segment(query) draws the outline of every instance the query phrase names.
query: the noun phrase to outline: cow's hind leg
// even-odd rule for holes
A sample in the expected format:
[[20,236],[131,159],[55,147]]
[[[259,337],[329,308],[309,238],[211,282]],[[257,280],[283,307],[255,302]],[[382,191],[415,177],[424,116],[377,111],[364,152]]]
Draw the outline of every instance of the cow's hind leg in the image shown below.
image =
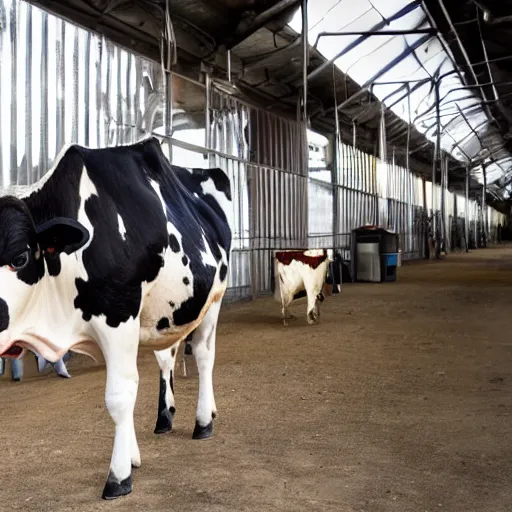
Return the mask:
[[103,326],[100,330],[100,345],[106,361],[107,377],[105,399],[108,410],[115,424],[115,435],[111,463],[106,483],[102,495],[103,499],[110,500],[131,493],[132,487],[131,468],[140,466],[140,454],[135,435],[133,414],[138,388],[137,353],[139,338],[139,327],[133,321],[114,328]]
[[166,433],[172,430],[172,424],[175,413],[174,384],[174,375],[176,356],[179,349],[180,342],[177,342],[169,348],[161,351],[153,351],[158,362],[160,369],[160,383],[157,420],[154,432],[156,434]]
[[325,297],[321,290],[318,286],[313,287],[307,291],[307,320],[309,324],[316,324],[319,322],[320,312],[319,304],[325,300]]
[[213,432],[213,420],[216,415],[216,408],[213,389],[213,371],[215,355],[215,351],[216,331],[221,302],[219,301],[212,304],[203,319],[201,323],[194,333],[190,343],[193,349],[198,371],[199,381],[199,387],[197,411],[196,416],[196,422],[193,434],[193,439],[204,439],[210,437]]

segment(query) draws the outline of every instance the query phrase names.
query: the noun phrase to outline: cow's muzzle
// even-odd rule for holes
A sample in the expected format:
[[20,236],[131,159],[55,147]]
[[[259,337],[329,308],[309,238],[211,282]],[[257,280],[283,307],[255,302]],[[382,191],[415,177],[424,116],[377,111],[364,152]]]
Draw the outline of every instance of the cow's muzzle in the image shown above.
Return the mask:
[[23,354],[24,348],[16,344],[11,342],[10,335],[9,331],[7,330],[0,333],[0,357],[4,358],[8,358],[15,359],[20,358]]

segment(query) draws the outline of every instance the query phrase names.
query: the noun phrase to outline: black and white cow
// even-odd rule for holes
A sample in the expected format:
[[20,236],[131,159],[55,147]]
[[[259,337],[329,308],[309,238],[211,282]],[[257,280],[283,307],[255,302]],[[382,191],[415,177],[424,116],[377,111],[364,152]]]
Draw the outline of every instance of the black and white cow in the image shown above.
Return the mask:
[[133,145],[101,149],[72,146],[64,152],[53,170],[20,197],[11,195],[0,198],[0,357],[22,357],[28,348],[50,361],[58,361],[69,349],[106,362],[106,405],[115,424],[114,446],[103,498],[111,500],[132,491],[131,468],[140,466],[141,460],[135,433],[133,413],[138,387],[137,354],[139,346],[154,349],[161,371],[161,398],[156,432],[170,431],[174,409],[172,387],[175,351],[180,341],[193,332],[191,342],[199,373],[199,390],[194,439],[209,438],[216,411],[212,382],[218,314],[226,286],[231,239],[228,215],[231,202],[230,180],[221,169],[185,169],[171,165],[164,155],[158,139],[150,138]]

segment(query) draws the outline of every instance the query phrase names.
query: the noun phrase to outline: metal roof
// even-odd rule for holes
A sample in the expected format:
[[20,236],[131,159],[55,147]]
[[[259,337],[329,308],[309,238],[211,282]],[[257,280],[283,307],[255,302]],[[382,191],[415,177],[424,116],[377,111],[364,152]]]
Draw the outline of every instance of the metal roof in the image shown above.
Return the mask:
[[[506,188],[512,175],[508,109],[505,99],[512,81],[506,85],[508,60],[506,37],[510,32],[508,21],[500,18],[511,4],[507,1],[446,0],[308,0],[308,34],[311,47],[308,65],[308,109],[313,129],[325,134],[334,132],[334,109],[338,109],[342,139],[351,143],[354,139],[361,149],[375,153],[382,115],[386,125],[388,152],[395,148],[396,158],[404,164],[407,137],[410,141],[411,167],[417,172],[431,177],[436,133],[436,103],[441,121],[440,146],[449,156],[450,185],[462,184],[466,165],[473,166],[474,188],[484,180],[481,163],[485,164],[487,183],[494,192]],[[177,71],[198,78],[200,69],[209,68],[213,74],[225,78],[227,69],[226,50],[231,48],[231,67],[233,78],[243,95],[267,107],[295,114],[302,89],[302,69],[300,0],[130,0],[31,0],[36,4],[106,36],[132,50],[158,61],[162,56],[161,38],[168,34],[163,57],[173,57],[172,42],[177,46]],[[497,26],[501,34],[501,47],[495,40]],[[500,64],[488,64],[489,58]]]

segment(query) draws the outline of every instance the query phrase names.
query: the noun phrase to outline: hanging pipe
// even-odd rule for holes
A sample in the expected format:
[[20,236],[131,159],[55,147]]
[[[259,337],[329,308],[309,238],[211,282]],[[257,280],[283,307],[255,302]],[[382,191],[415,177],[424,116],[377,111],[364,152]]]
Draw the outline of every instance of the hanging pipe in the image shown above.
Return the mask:
[[229,83],[231,84],[231,50],[228,49],[227,52],[227,78]]
[[211,85],[211,81],[210,77],[208,73],[206,73],[205,78],[205,97],[206,95],[205,102],[205,147],[210,150],[210,103]]
[[308,32],[308,21],[307,4],[307,0],[303,0],[301,5],[302,15],[302,49],[303,85],[303,119],[307,128],[307,104],[308,82],[308,71],[309,55]]

